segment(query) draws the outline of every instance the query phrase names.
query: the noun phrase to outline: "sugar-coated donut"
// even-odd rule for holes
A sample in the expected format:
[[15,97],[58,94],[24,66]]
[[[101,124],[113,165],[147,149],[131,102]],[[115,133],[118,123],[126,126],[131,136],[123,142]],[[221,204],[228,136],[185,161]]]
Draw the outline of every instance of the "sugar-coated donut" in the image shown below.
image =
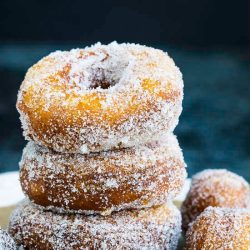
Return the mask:
[[118,210],[125,209],[149,207],[153,205],[163,204],[168,200],[172,200],[180,191],[184,183],[186,176],[186,171],[182,153],[177,140],[173,134],[168,134],[157,141],[131,148],[96,153],[92,153],[88,155],[78,154],[65,154],[52,151],[38,145],[30,141],[24,150],[22,159],[20,163],[20,180],[23,190],[34,203],[58,212],[75,212],[88,214],[99,213],[106,215]]
[[215,207],[243,208],[250,208],[250,191],[249,184],[241,177],[229,171],[222,169],[216,170],[208,169],[210,170],[205,170],[193,176],[190,190],[181,208],[183,221],[183,228],[186,232],[189,223],[193,221],[205,208],[210,206]]
[[9,229],[10,234],[14,237],[18,245],[23,245],[24,249],[50,250],[87,249],[107,249],[111,250],[128,249],[175,249],[181,230],[181,218],[179,210],[171,204],[166,204],[148,209],[136,210],[126,210],[104,217],[99,215],[91,216],[76,214],[58,214],[42,210],[37,208],[30,203],[26,201],[14,211],[10,220]]
[[60,152],[83,153],[94,152],[127,147],[142,144],[163,133],[172,131],[178,123],[178,119],[182,109],[183,89],[182,75],[168,54],[160,50],[136,44],[118,44],[114,42],[107,45],[95,44],[94,46],[83,49],[76,49],[69,51],[58,51],[50,54],[29,69],[21,86],[18,96],[17,107],[26,139],[35,141],[40,144]]
[[17,250],[17,247],[15,243],[13,238],[5,231],[0,228],[0,250]]
[[187,232],[186,237],[186,250],[213,250],[217,249],[224,250],[250,250],[250,209],[239,209],[212,207],[207,207],[204,212],[200,214],[197,218],[190,226]]

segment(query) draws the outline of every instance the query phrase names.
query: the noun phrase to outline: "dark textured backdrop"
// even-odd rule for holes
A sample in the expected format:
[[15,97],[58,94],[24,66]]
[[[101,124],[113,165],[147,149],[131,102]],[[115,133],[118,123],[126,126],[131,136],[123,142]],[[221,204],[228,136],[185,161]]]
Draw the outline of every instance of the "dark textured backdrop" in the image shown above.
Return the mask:
[[249,8],[247,1],[184,0],[170,1],[65,1],[13,1],[1,0],[0,5],[0,172],[17,169],[17,163],[20,158],[22,149],[25,144],[21,134],[20,123],[15,108],[15,104],[17,91],[27,69],[41,57],[56,49],[67,49],[73,47],[82,47],[98,41],[109,42],[113,40],[135,42],[154,46],[167,50],[174,59],[184,75],[185,87],[184,109],[178,126],[175,132],[178,136],[191,174],[205,168],[228,168],[244,176],[250,181],[250,99]]
[[249,0],[191,0],[176,0],[172,1],[168,0],[128,0],[124,1],[114,0],[90,0],[86,1],[82,0],[63,0],[59,1],[55,0],[27,0],[23,1],[17,0],[0,0],[0,40],[7,41],[59,41],[78,41],[93,42],[100,40],[107,42],[112,40],[148,43],[170,43],[175,45],[212,46],[222,45],[225,46],[247,46],[250,37],[249,28]]

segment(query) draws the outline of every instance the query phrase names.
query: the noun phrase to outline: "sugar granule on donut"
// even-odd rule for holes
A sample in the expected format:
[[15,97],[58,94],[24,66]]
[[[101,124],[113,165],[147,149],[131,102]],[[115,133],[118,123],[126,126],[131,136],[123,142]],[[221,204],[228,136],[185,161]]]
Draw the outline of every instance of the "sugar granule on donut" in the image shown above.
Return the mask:
[[195,221],[191,223],[186,235],[186,250],[203,250],[210,249],[233,250],[249,250],[250,244],[250,209],[239,209],[212,207],[207,207],[204,212],[199,215]]
[[0,250],[17,250],[17,247],[15,243],[13,238],[5,231],[0,228]]
[[180,147],[176,138],[172,133],[164,136],[159,140],[135,147],[112,151],[96,153],[92,153],[88,155],[58,153],[37,145],[33,142],[29,142],[24,150],[20,166],[20,181],[23,190],[32,202],[41,206],[44,208],[58,212],[74,212],[88,214],[98,213],[103,215],[107,215],[114,211],[126,209],[150,207],[154,205],[162,204],[178,195],[184,183],[186,176],[186,167]]
[[91,215],[89,216],[77,214],[58,214],[38,209],[26,200],[14,212],[10,220],[9,229],[10,234],[14,237],[18,245],[23,245],[25,249],[52,249],[56,250],[77,249],[108,249],[112,250],[127,249],[175,249],[181,232],[181,218],[179,210],[171,204],[166,204],[156,207],[147,209],[128,211],[121,211],[105,217],[96,215],[96,216]]
[[229,171],[222,169],[213,170],[209,169],[201,172],[193,176],[190,190],[181,208],[183,221],[183,228],[186,232],[189,223],[193,221],[205,208],[210,206],[217,207],[242,208],[250,208],[250,191],[249,184],[241,177]]
[[172,131],[178,123],[178,119],[182,109],[183,89],[182,75],[168,54],[160,50],[136,44],[118,44],[114,42],[107,45],[102,45],[98,43],[93,46],[82,49],[74,49],[70,51],[58,51],[50,54],[29,69],[21,86],[18,96],[17,107],[26,139],[35,141],[39,144],[61,152],[84,153],[129,147],[144,143],[159,136],[163,133]]

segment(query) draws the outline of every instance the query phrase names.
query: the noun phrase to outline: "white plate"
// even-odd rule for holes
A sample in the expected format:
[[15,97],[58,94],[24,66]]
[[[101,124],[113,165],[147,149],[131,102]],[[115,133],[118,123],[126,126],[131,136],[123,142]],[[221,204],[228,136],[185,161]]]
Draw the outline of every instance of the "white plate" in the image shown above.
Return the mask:
[[24,198],[24,195],[21,189],[21,187],[19,181],[19,174],[16,170],[16,172],[8,172],[1,174],[0,175],[0,207],[4,207],[11,206],[16,204]]

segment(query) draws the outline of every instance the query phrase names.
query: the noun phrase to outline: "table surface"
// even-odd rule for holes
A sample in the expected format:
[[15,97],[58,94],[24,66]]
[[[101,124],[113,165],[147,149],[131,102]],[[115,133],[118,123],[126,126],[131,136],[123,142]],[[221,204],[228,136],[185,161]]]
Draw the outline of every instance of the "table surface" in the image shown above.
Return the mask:
[[[185,84],[185,96],[183,104],[183,111],[180,122],[175,131],[182,147],[190,176],[195,173],[206,168],[226,168],[243,176],[250,182],[250,102],[250,69],[249,51],[211,50],[199,50],[176,48],[164,46],[156,46],[168,51],[182,71]],[[0,75],[1,79],[0,92],[0,172],[17,170],[23,147],[26,143],[23,138],[20,124],[15,107],[17,91],[27,69],[40,58],[57,49],[66,49],[74,47],[85,47],[80,44],[70,44],[66,45],[54,44],[0,44]]]

